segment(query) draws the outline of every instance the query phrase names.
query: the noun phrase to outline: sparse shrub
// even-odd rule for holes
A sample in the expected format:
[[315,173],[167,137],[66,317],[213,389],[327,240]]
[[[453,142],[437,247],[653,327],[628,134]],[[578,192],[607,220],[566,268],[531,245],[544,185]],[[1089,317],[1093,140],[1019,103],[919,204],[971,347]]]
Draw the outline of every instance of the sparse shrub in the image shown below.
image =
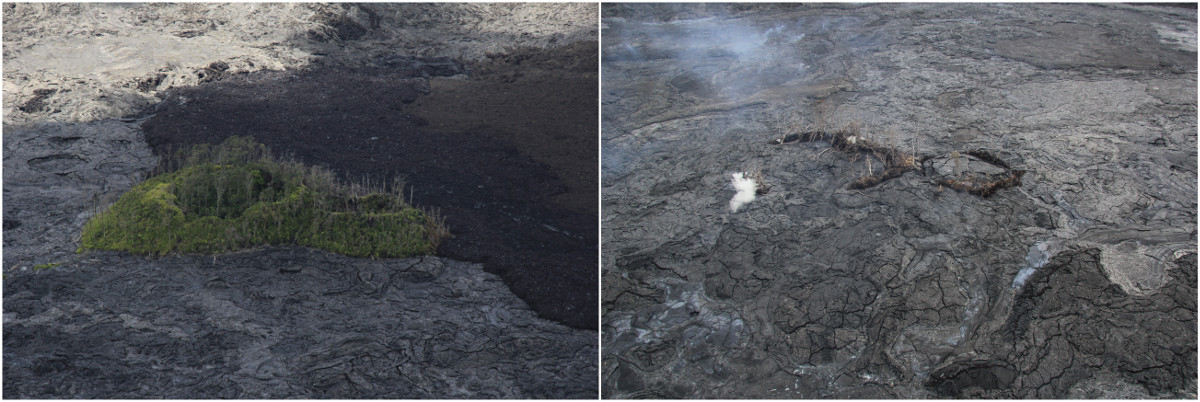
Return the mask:
[[266,147],[244,137],[232,137],[218,146],[202,145],[174,155],[168,163],[176,169],[151,178],[133,188],[108,209],[94,217],[84,226],[80,249],[102,249],[161,255],[171,253],[217,253],[264,244],[293,244],[320,248],[347,255],[369,257],[401,257],[433,253],[448,233],[442,218],[433,213],[427,213],[403,202],[403,181],[396,181],[390,193],[383,189],[338,184],[329,170],[272,157]]
[[61,265],[61,263],[45,263],[47,264],[42,264],[34,266],[33,269],[35,271],[40,271],[46,269],[53,268],[57,266]]
[[755,195],[766,195],[770,190],[771,186],[766,183],[764,175],[762,173],[761,169],[755,169],[750,171],[745,172],[745,178],[747,178],[754,181],[755,185]]
[[730,208],[732,212],[736,212],[744,205],[752,201],[756,198],[756,190],[758,186],[756,182],[751,178],[746,176],[744,172],[732,173],[732,184],[736,192],[734,196],[730,201]]

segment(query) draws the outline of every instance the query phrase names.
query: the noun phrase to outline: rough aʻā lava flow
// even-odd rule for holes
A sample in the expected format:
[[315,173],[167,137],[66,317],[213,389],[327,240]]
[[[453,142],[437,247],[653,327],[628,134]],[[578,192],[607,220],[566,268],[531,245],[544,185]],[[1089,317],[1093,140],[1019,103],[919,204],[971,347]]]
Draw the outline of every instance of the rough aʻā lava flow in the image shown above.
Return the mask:
[[[597,398],[596,72],[597,56],[596,4],[327,4],[7,3],[3,5],[4,74],[4,264],[3,393],[6,398],[591,398]],[[308,165],[325,165],[352,182],[390,183],[394,175],[405,176],[408,201],[444,216],[454,235],[435,256],[377,259],[355,258],[289,245],[264,246],[224,254],[151,257],[106,251],[76,252],[83,223],[150,174],[164,152],[200,142],[216,143],[231,135],[249,136]]]
[[[1082,398],[1195,397],[1196,393],[1197,24],[1195,8],[1115,5],[902,5],[678,5],[623,4],[602,6],[602,395],[607,398],[934,398]],[[734,184],[746,177],[758,178],[757,188]]]

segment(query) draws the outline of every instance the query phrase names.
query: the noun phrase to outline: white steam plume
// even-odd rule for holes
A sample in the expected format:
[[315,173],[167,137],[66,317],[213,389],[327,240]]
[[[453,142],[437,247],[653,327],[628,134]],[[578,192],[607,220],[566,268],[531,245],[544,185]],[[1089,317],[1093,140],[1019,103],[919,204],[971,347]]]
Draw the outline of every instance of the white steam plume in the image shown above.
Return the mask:
[[745,178],[744,173],[740,172],[732,174],[732,182],[733,186],[737,192],[730,201],[730,208],[734,213],[742,206],[754,200],[756,196],[756,189],[757,185],[753,179]]

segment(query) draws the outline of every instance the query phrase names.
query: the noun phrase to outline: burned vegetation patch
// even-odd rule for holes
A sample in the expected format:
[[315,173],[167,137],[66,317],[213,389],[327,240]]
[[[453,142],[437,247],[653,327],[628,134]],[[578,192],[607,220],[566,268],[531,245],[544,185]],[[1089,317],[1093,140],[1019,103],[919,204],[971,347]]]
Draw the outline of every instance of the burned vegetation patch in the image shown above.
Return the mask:
[[[868,164],[868,174],[848,184],[846,188],[854,190],[870,188],[899,177],[908,172],[919,172],[926,177],[932,173],[936,177],[935,184],[984,197],[989,197],[1001,189],[1020,186],[1024,170],[1012,169],[1007,162],[984,150],[976,150],[961,152],[955,151],[945,157],[907,152],[894,145],[884,145],[864,137],[858,125],[852,124],[837,130],[821,130],[792,133],[773,139],[769,143],[773,145],[782,145],[788,143],[822,141],[829,143],[833,149],[839,150],[856,158],[859,154],[874,158],[882,162],[878,172]],[[930,165],[942,159],[950,160],[945,165],[953,163],[954,167],[947,175]],[[988,168],[973,170],[968,168],[971,162],[987,164]]]

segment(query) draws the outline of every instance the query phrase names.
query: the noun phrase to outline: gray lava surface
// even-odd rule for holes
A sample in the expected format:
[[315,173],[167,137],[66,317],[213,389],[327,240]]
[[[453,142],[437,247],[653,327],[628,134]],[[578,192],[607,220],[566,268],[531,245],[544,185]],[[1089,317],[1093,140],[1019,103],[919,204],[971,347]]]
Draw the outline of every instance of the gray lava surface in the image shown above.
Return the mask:
[[113,252],[98,252],[37,274],[5,279],[4,341],[5,397],[160,398],[595,398],[596,339],[592,332],[575,330],[537,317],[492,274],[484,272],[479,265],[433,257],[393,260],[358,259],[302,248],[273,248],[215,256],[140,258]]
[[[816,5],[685,5],[620,4],[602,6],[602,395],[606,398],[1068,398],[1196,397],[1197,68],[1195,9],[1141,5],[936,4]],[[883,171],[879,158],[840,151],[824,141],[770,142],[789,134],[855,126],[861,137],[923,160],[920,168],[869,188],[847,189],[856,179]],[[996,164],[966,154],[981,150],[1024,174],[1020,184],[983,197],[938,184],[999,169]],[[731,213],[732,173],[760,171],[768,191]]]
[[[162,101],[189,102],[169,94],[206,88],[237,77],[297,75],[317,64],[333,68],[387,68],[404,76],[392,85],[438,91],[445,81],[467,81],[461,67],[483,65],[515,48],[528,54],[568,46],[596,46],[595,4],[99,4],[5,3],[4,17],[3,179],[3,397],[14,398],[597,398],[597,332],[580,328],[596,318],[575,318],[576,328],[544,318],[484,265],[442,257],[378,260],[351,258],[299,247],[265,247],[214,256],[146,257],[113,252],[76,253],[81,226],[149,174],[159,161],[146,140],[142,124],[166,106]],[[587,195],[575,192],[560,205],[582,205]]]

